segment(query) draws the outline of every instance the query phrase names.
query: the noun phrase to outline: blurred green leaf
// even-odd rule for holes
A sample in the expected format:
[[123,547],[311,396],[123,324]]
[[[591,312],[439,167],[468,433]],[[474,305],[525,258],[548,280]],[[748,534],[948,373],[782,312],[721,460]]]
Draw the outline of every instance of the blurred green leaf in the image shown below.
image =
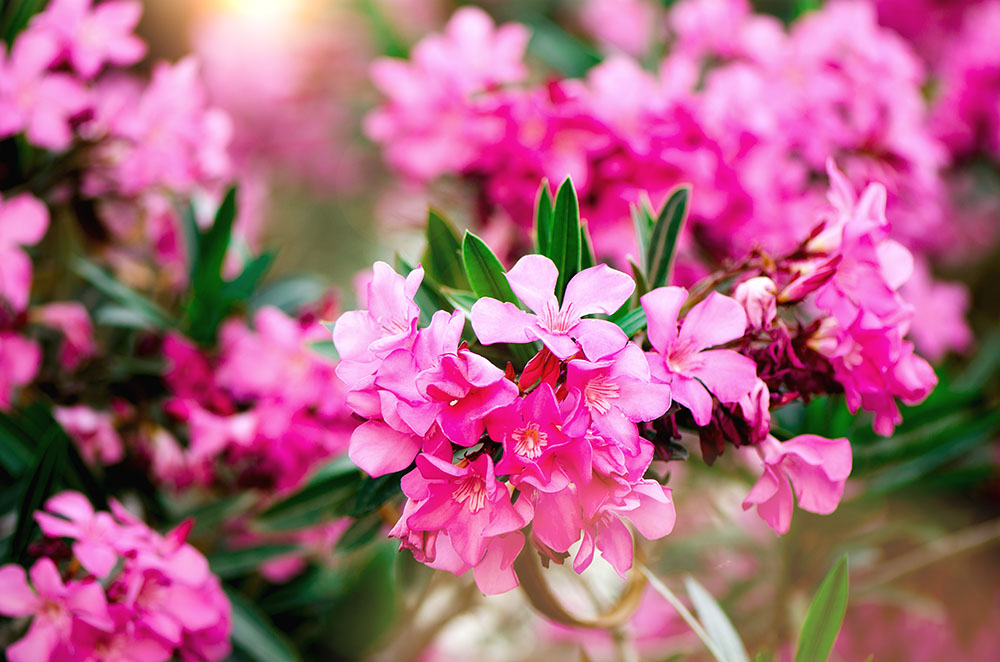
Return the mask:
[[677,241],[687,216],[690,193],[690,186],[682,186],[671,193],[658,215],[652,232],[650,236],[646,262],[649,290],[669,285],[670,277],[677,247]]
[[43,10],[48,0],[13,0],[2,3],[3,9],[2,22],[0,22],[0,40],[8,44],[12,44],[15,38],[27,25],[33,15]]
[[169,315],[160,307],[140,294],[123,284],[93,263],[83,258],[73,261],[72,270],[81,278],[85,280],[109,298],[146,320],[149,328],[161,330],[175,326]]
[[18,476],[29,466],[33,464],[35,448],[35,441],[30,436],[26,435],[16,420],[6,413],[0,411],[0,464],[11,476]]
[[230,243],[236,214],[236,190],[232,187],[226,194],[217,211],[212,225],[202,233],[194,223],[193,215],[186,215],[194,241],[195,249],[190,258],[190,296],[186,306],[187,335],[202,344],[210,344],[214,339],[219,325],[227,313],[229,308],[222,296],[224,284],[222,269]]
[[400,479],[408,472],[407,468],[402,471],[377,477],[363,479],[358,489],[354,504],[348,514],[354,517],[359,517],[373,512],[390,499],[401,493]]
[[591,45],[571,35],[556,23],[540,15],[536,14],[524,19],[533,31],[528,46],[529,53],[571,78],[580,78],[592,67],[601,61],[601,56]]
[[232,639],[234,646],[242,653],[259,662],[296,662],[301,659],[286,638],[276,630],[266,615],[249,602],[246,598],[230,588],[226,587],[226,593],[232,605],[232,618],[233,622]]
[[208,559],[212,572],[224,579],[254,572],[260,564],[276,557],[301,549],[298,545],[282,544],[259,544],[255,546],[237,550],[227,551],[211,555]]
[[24,560],[29,545],[37,527],[33,515],[53,493],[65,466],[64,459],[66,454],[65,437],[51,428],[41,440],[40,450],[36,460],[24,482],[24,487],[18,505],[18,515],[8,554],[8,560]]
[[826,576],[820,586],[807,613],[800,636],[794,662],[825,662],[828,658],[841,627],[847,608],[849,587],[847,557],[843,555]]
[[425,271],[440,285],[462,290],[468,290],[470,286],[466,276],[462,260],[462,247],[457,233],[452,225],[439,214],[432,210],[428,214],[426,235],[427,247],[424,255],[423,264]]
[[255,310],[265,306],[273,306],[290,315],[296,314],[302,307],[319,299],[326,289],[322,281],[315,277],[298,275],[283,277],[267,284],[254,293],[250,301],[250,308]]
[[256,518],[255,525],[259,528],[271,531],[291,530],[317,524],[346,514],[353,504],[358,490],[362,482],[362,476],[355,466],[337,463],[334,469],[318,472],[303,488],[273,504]]
[[320,341],[309,344],[309,349],[314,352],[325,358],[337,360],[340,357],[332,340],[330,341]]
[[688,575],[685,579],[685,587],[698,615],[700,621],[724,657],[725,662],[748,662],[748,654],[742,641],[731,622],[721,607],[707,590],[692,577]]
[[234,280],[223,283],[221,294],[221,299],[227,304],[240,303],[250,299],[259,286],[261,281],[273,264],[275,255],[271,252],[265,252],[246,263],[241,273]]
[[630,312],[618,319],[613,320],[623,331],[629,337],[631,337],[640,331],[645,328],[647,321],[645,312],[641,307]]
[[581,236],[579,210],[577,196],[571,180],[567,178],[560,187],[557,193],[553,214],[553,224],[548,256],[555,264],[559,272],[555,295],[561,300],[567,284],[580,270],[581,258]]
[[372,513],[357,520],[344,532],[337,542],[336,549],[340,552],[348,552],[359,548],[373,541],[384,527],[384,523],[377,513]]

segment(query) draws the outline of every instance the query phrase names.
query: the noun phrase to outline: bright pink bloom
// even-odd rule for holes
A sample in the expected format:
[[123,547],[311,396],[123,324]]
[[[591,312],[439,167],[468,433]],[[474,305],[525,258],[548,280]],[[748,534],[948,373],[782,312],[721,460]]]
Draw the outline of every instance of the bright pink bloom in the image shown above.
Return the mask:
[[647,334],[655,352],[647,354],[653,379],[670,385],[673,400],[687,407],[698,425],[707,425],[712,415],[712,394],[724,403],[736,403],[753,389],[756,379],[756,365],[754,361],[732,350],[708,348],[736,340],[743,336],[746,329],[746,313],[735,300],[715,292],[694,306],[678,327],[678,315],[689,294],[686,289],[670,286],[656,289],[643,296],[641,302],[647,317]]
[[667,384],[651,382],[649,363],[639,346],[630,342],[620,351],[597,363],[575,358],[567,364],[566,387],[577,398],[572,423],[567,424],[567,433],[576,436],[583,436],[591,427],[602,435],[619,443],[625,451],[632,455],[638,454],[639,438],[636,423],[654,420],[664,415],[671,405],[671,388]]
[[24,386],[30,383],[35,377],[41,364],[42,352],[38,344],[33,341],[11,332],[0,331],[0,410],[7,410],[13,402],[13,392],[15,388]]
[[24,131],[31,143],[50,150],[61,151],[70,146],[74,134],[68,120],[84,110],[88,103],[87,93],[77,80],[66,74],[49,72],[59,55],[59,47],[55,39],[45,31],[30,29],[21,33],[14,42],[8,58],[4,48],[0,47],[0,138]]
[[819,514],[830,514],[836,509],[843,495],[844,487],[852,466],[852,456],[850,442],[844,438],[831,440],[814,435],[802,435],[781,443],[770,435],[752,451],[762,462],[764,472],[743,502],[744,511],[756,504],[759,516],[778,534],[786,534],[790,525],[794,503],[792,496],[793,489],[800,509]]
[[120,530],[110,514],[103,512],[95,512],[89,501],[80,493],[67,491],[56,495],[48,499],[45,504],[46,511],[35,512],[35,519],[46,536],[57,538],[68,538],[74,541],[73,546],[74,554],[86,570],[99,578],[106,576],[113,568],[117,560],[116,546],[120,541]]
[[98,350],[94,339],[93,326],[86,308],[78,302],[59,302],[42,305],[33,311],[33,318],[39,323],[62,332],[63,341],[60,353],[60,364],[67,370],[73,371],[85,360],[96,355]]
[[50,558],[40,558],[30,569],[31,586],[23,568],[13,564],[0,567],[0,614],[12,617],[33,617],[30,628],[25,636],[7,648],[6,654],[10,662],[40,662],[49,659],[61,644],[70,637],[74,619],[80,619],[98,628],[108,630],[113,627],[103,588],[95,581],[71,581],[64,584],[55,563]]
[[140,19],[142,7],[139,2],[116,0],[102,2],[92,7],[92,0],[52,0],[42,13],[35,16],[30,24],[32,29],[51,31],[67,55],[68,60],[80,75],[86,79],[93,78],[106,63],[122,66],[130,65],[141,59],[146,50],[145,44],[133,32]]
[[52,414],[76,443],[83,458],[91,464],[101,463],[105,465],[111,465],[121,461],[124,456],[124,448],[121,439],[116,431],[112,414],[95,410],[85,405],[77,405],[70,407],[55,407]]
[[109,616],[115,626],[109,631],[96,628],[81,620],[74,621],[71,637],[74,659],[80,662],[165,662],[172,657],[172,647],[154,632],[145,621],[135,622],[133,612],[125,605],[114,603],[108,605]]
[[389,535],[400,538],[403,547],[412,548],[419,559],[429,563],[433,562],[446,537],[448,546],[454,551],[458,565],[453,571],[459,574],[469,567],[487,566],[486,574],[475,573],[483,591],[502,592],[518,585],[511,566],[523,543],[523,535],[512,535],[525,526],[531,517],[531,506],[523,496],[512,504],[510,488],[496,479],[492,459],[485,453],[461,467],[432,455],[422,454],[417,459],[417,468],[403,478],[403,490],[410,500],[400,520]]
[[44,204],[29,194],[21,194],[5,201],[0,197],[0,298],[4,299],[15,311],[20,312],[26,308],[29,300],[32,278],[32,265],[29,256],[24,252],[23,247],[38,243],[46,233],[49,223],[49,213]]
[[495,470],[502,475],[509,474],[511,482],[515,486],[526,483],[542,491],[557,491],[565,488],[570,480],[556,464],[558,450],[570,441],[563,431],[564,418],[551,385],[543,383],[524,398],[519,398],[510,405],[491,413],[486,421],[491,439],[503,444],[504,453]]
[[608,321],[583,317],[599,313],[612,314],[630,297],[636,286],[630,277],[603,264],[583,270],[568,282],[561,306],[554,293],[559,274],[557,267],[549,258],[539,255],[526,255],[505,275],[514,293],[534,314],[524,312],[512,304],[482,297],[472,307],[471,316],[473,329],[484,346],[500,342],[525,343],[540,340],[559,358],[565,360],[575,355],[580,347],[589,361],[597,361],[624,348],[628,339],[618,326]]

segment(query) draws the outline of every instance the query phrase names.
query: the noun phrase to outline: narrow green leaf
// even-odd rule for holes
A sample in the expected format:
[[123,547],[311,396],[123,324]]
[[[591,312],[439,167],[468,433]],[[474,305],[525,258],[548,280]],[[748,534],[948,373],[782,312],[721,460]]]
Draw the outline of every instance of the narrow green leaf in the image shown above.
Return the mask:
[[847,558],[845,554],[836,564],[825,577],[818,590],[809,609],[800,635],[795,662],[825,662],[828,657],[840,630],[847,607],[849,587]]
[[631,337],[640,331],[645,328],[647,321],[645,312],[641,307],[630,312],[619,319],[613,320],[623,331],[629,337]]
[[474,304],[478,300],[477,296],[470,292],[443,287],[441,291],[444,296],[455,309],[463,311],[467,317],[471,317],[471,309]]
[[548,255],[550,240],[552,231],[553,213],[552,199],[550,194],[547,180],[543,180],[537,195],[535,223],[536,245],[537,253],[544,255]]
[[463,239],[462,254],[464,264],[469,283],[474,294],[478,297],[490,297],[500,301],[512,303],[516,305],[518,301],[511,288],[506,278],[504,268],[499,260],[488,246],[476,235],[467,231]]
[[275,257],[274,252],[265,252],[248,262],[240,274],[233,280],[222,284],[221,299],[228,305],[245,301],[251,297],[257,289],[261,281],[272,265]]
[[320,341],[312,343],[309,346],[310,350],[325,358],[337,360],[339,359],[339,355],[333,341]]
[[748,662],[749,656],[743,643],[731,622],[721,607],[708,591],[692,577],[688,576],[685,580],[685,586],[694,606],[700,621],[709,635],[718,647],[726,662]]
[[643,274],[644,279],[646,274],[646,258],[654,225],[655,224],[644,202],[642,205],[634,204],[630,205],[630,211],[637,243],[638,251],[637,263],[633,261],[629,261],[638,268],[639,272]]
[[581,222],[580,227],[580,271],[595,266],[596,261],[588,229],[586,223]]
[[17,477],[29,466],[33,464],[34,454],[34,440],[26,435],[15,419],[5,413],[0,412],[0,466],[11,475]]
[[148,323],[151,328],[164,329],[175,326],[170,317],[162,308],[120,282],[112,276],[90,261],[81,258],[73,262],[72,269],[81,278],[89,283],[109,298],[138,315],[142,316]]
[[64,459],[66,452],[64,435],[59,435],[60,430],[50,429],[42,440],[41,451],[25,481],[25,485],[19,502],[17,521],[8,552],[10,560],[23,559],[36,529],[33,513],[40,509],[45,500],[52,495],[64,468]]
[[451,224],[436,212],[429,210],[426,234],[427,246],[423,261],[423,266],[428,275],[441,285],[458,289],[469,289],[469,284],[465,272],[462,260],[462,247],[457,232]]
[[629,259],[629,263],[631,270],[633,279],[636,285],[636,290],[634,294],[634,298],[638,299],[645,295],[650,290],[644,273],[641,267],[634,262],[633,260]]
[[197,252],[191,256],[190,297],[186,307],[189,337],[206,345],[214,339],[219,325],[228,311],[228,307],[221,298],[224,284],[222,268],[231,239],[232,229],[236,213],[235,188],[230,188],[223,200],[211,227],[197,236]]
[[553,215],[553,227],[548,256],[552,259],[559,271],[556,294],[561,301],[566,285],[580,269],[581,259],[581,236],[579,210],[577,196],[571,180],[567,178],[560,187],[557,193]]
[[545,17],[539,12],[524,17],[525,21],[531,29],[531,38],[528,45],[529,52],[535,57],[570,78],[580,78],[592,67],[601,62],[601,56],[591,45],[572,35],[555,22]]
[[671,194],[658,215],[650,240],[646,260],[649,289],[655,289],[669,284],[670,277],[677,246],[677,241],[687,215],[691,188],[683,185]]
[[252,573],[263,563],[278,556],[300,550],[301,546],[286,544],[265,544],[242,549],[227,551],[212,555],[208,559],[212,572],[223,578],[229,578]]
[[362,482],[362,475],[355,467],[339,464],[326,471],[322,470],[313,477],[305,487],[272,505],[259,515],[255,521],[256,526],[264,530],[277,531],[290,530],[319,523],[347,513],[353,505],[357,491]]
[[226,592],[232,606],[232,640],[235,647],[246,656],[258,662],[298,662],[300,657],[285,637],[277,631],[266,615],[242,595],[227,587]]
[[304,306],[317,300],[323,293],[325,289],[324,283],[316,277],[299,275],[276,279],[255,292],[252,296],[250,306],[253,311],[265,306],[274,306],[291,315],[295,314]]

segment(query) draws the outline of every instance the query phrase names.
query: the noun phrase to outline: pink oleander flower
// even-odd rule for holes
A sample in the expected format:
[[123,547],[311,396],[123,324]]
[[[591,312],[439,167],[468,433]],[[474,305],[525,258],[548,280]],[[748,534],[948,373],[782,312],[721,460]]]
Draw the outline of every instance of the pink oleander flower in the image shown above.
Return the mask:
[[743,502],[744,511],[756,505],[758,514],[776,533],[783,534],[789,530],[794,505],[793,490],[800,509],[819,514],[828,514],[834,511],[842,498],[845,484],[852,468],[852,455],[849,441],[844,438],[831,440],[814,435],[801,435],[782,443],[769,435],[761,444],[746,451],[761,460],[764,472]]
[[963,284],[939,281],[934,279],[925,261],[920,260],[915,263],[912,275],[900,289],[900,294],[914,311],[908,334],[913,340],[918,351],[932,362],[938,363],[951,351],[962,353],[970,349],[973,343],[973,335],[966,318],[971,304],[969,291]]
[[115,428],[112,413],[97,411],[85,405],[76,405],[71,407],[55,407],[53,411],[54,417],[76,443],[84,460],[91,464],[99,463],[106,465],[111,465],[121,461],[125,455],[122,441]]
[[525,483],[545,492],[562,490],[569,484],[569,479],[557,464],[559,450],[569,442],[569,438],[563,431],[565,420],[552,387],[544,382],[524,398],[519,398],[506,407],[492,412],[487,418],[486,423],[491,439],[501,443],[504,449],[503,456],[496,466],[496,471],[502,475],[511,475],[511,484],[516,486]]
[[29,194],[22,194],[5,200],[0,196],[0,299],[4,300],[18,313],[28,306],[32,279],[32,264],[30,258],[22,248],[40,242],[49,227],[49,212],[43,203]]
[[581,21],[584,26],[601,44],[635,57],[640,57],[646,53],[656,32],[654,26],[659,18],[654,3],[644,0],[587,0],[581,10]]
[[403,515],[389,535],[400,538],[402,547],[413,549],[418,558],[435,568],[435,561],[446,562],[436,557],[443,551],[454,553],[447,561],[451,571],[459,574],[473,567],[477,584],[484,593],[500,593],[518,585],[512,564],[524,543],[523,535],[517,533],[531,518],[531,504],[523,495],[512,505],[510,488],[495,478],[493,462],[488,453],[457,466],[434,455],[422,454],[417,459],[417,468],[402,478],[402,489],[409,499]]
[[746,329],[746,313],[735,300],[715,292],[694,306],[679,325],[678,315],[689,294],[686,289],[671,286],[656,289],[643,296],[641,302],[647,317],[647,334],[655,352],[647,353],[653,380],[670,385],[673,400],[688,407],[697,425],[707,425],[712,415],[712,394],[723,403],[736,403],[753,389],[756,379],[756,365],[754,361],[732,350],[709,348],[736,340],[743,336]]
[[0,614],[11,617],[32,617],[31,625],[26,635],[5,650],[9,662],[42,662],[50,659],[71,635],[75,621],[80,620],[101,630],[111,630],[114,624],[108,612],[108,606],[102,586],[93,580],[63,582],[55,563],[50,558],[41,558],[35,562],[30,571],[31,586],[23,567],[11,564],[0,567]]
[[132,611],[125,605],[114,603],[108,605],[108,612],[113,625],[110,631],[97,628],[82,620],[74,621],[71,637],[74,659],[80,662],[166,662],[173,656],[172,647],[150,627],[144,622],[134,622]]
[[96,355],[99,350],[94,340],[93,326],[89,314],[84,306],[77,302],[59,302],[42,305],[33,311],[32,318],[40,324],[56,329],[62,334],[63,340],[60,352],[60,362],[63,368],[70,371],[75,370],[83,361]]
[[74,135],[69,120],[85,109],[88,103],[87,93],[77,80],[68,74],[50,72],[59,55],[59,47],[55,39],[47,32],[31,28],[21,33],[16,39],[9,54],[0,46],[0,138],[24,131],[28,140],[37,146],[60,152],[71,144]]
[[92,7],[92,0],[52,0],[42,13],[36,15],[30,23],[31,29],[48,30],[54,35],[75,70],[85,79],[93,78],[106,63],[121,66],[131,65],[140,60],[146,52],[145,44],[133,32],[139,21],[143,6],[138,2],[115,0],[102,2]]
[[629,342],[623,349],[601,361],[593,362],[575,358],[567,363],[566,388],[576,396],[576,406],[572,420],[566,427],[567,434],[582,436],[592,428],[600,434],[617,442],[628,453],[634,455],[639,452],[639,436],[636,423],[654,420],[664,415],[671,405],[671,388],[668,384],[651,382],[650,366],[639,345]]
[[14,389],[30,384],[35,377],[41,364],[42,355],[41,348],[33,341],[11,332],[0,331],[0,412],[9,409],[13,402]]
[[744,309],[747,315],[748,324],[751,329],[768,329],[776,315],[776,285],[771,279],[765,276],[757,276],[749,279],[737,285],[733,292],[733,297]]
[[564,360],[573,357],[581,349],[589,361],[598,361],[624,348],[628,339],[618,326],[605,320],[583,317],[599,313],[612,314],[628,300],[636,286],[628,275],[603,265],[588,268],[575,275],[567,284],[561,305],[554,294],[559,274],[557,267],[549,258],[539,255],[526,255],[505,275],[514,293],[533,313],[524,312],[511,303],[504,303],[488,297],[479,299],[472,307],[471,316],[473,329],[482,344],[507,343],[525,343],[539,340],[557,357]]
[[69,538],[73,540],[73,553],[87,571],[99,578],[105,577],[113,568],[118,558],[116,547],[120,542],[120,529],[109,513],[95,511],[86,497],[76,492],[63,492],[48,499],[45,503],[45,511],[35,512],[35,518],[45,535],[54,538]]

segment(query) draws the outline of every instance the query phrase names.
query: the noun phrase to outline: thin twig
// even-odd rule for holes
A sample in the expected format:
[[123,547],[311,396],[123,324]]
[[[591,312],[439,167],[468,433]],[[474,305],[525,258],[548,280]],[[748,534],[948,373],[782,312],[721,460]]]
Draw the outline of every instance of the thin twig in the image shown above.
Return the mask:
[[663,597],[668,601],[696,634],[716,660],[720,662],[726,662],[724,655],[719,649],[714,641],[708,634],[697,619],[687,609],[670,589],[653,574],[645,565],[639,567],[652,587]]

